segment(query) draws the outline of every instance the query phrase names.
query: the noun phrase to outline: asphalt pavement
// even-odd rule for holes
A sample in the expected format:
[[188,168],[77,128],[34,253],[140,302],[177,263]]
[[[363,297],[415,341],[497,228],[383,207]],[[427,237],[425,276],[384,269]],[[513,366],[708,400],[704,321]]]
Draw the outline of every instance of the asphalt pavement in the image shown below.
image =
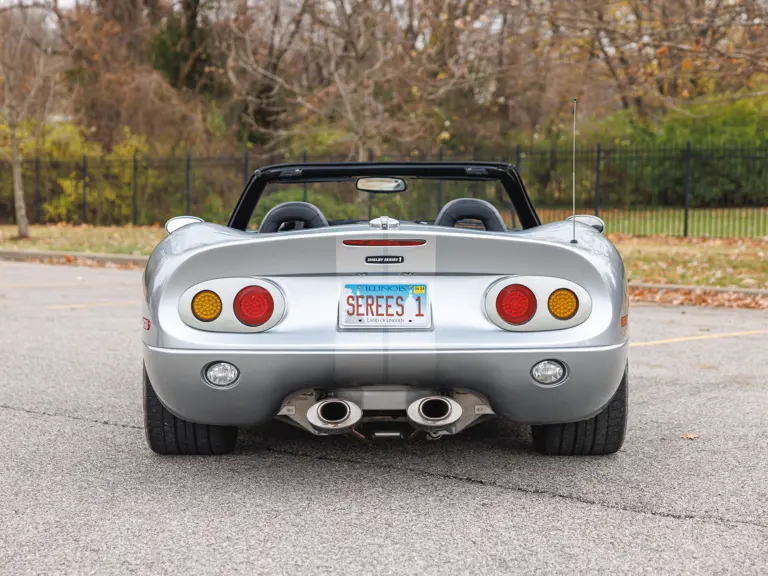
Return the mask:
[[611,457],[546,457],[534,454],[527,428],[496,420],[441,441],[366,447],[346,438],[317,438],[278,423],[241,433],[236,453],[225,457],[158,457],[145,444],[141,412],[140,271],[0,262],[0,574],[326,574],[693,573],[768,574],[768,313],[748,310],[636,306],[631,309],[630,416],[627,440],[621,452]]

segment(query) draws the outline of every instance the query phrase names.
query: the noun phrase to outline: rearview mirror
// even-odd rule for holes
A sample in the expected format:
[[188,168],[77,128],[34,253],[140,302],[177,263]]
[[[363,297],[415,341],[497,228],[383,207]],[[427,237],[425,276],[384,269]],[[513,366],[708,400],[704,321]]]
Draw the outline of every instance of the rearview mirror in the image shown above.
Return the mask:
[[384,193],[393,193],[405,191],[407,188],[406,182],[400,178],[391,178],[387,177],[383,178],[365,177],[367,178],[359,178],[356,182],[356,188],[361,191],[365,192]]
[[568,221],[576,221],[590,226],[597,230],[598,232],[603,233],[605,230],[605,222],[600,218],[596,216],[590,215],[575,215],[567,218]]
[[178,216],[170,219],[166,222],[165,227],[166,233],[169,235],[181,228],[187,225],[195,223],[204,222],[202,218],[191,216]]

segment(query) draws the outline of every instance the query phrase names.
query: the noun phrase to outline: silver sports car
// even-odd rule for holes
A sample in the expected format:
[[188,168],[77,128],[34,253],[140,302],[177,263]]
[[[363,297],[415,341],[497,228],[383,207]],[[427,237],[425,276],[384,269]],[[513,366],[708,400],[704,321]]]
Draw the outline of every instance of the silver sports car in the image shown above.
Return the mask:
[[[191,217],[176,217],[166,224],[168,235],[151,254],[144,274],[143,333],[145,427],[150,448],[159,454],[222,454],[234,450],[238,428],[278,419],[317,435],[345,434],[365,442],[387,439],[438,439],[497,416],[531,426],[535,450],[547,454],[610,454],[621,448],[626,429],[628,374],[628,304],[624,266],[618,251],[603,234],[603,221],[590,215],[542,225],[514,166],[498,163],[363,163],[278,165],[261,168],[251,176],[226,227]],[[302,196],[313,201],[284,201]]]

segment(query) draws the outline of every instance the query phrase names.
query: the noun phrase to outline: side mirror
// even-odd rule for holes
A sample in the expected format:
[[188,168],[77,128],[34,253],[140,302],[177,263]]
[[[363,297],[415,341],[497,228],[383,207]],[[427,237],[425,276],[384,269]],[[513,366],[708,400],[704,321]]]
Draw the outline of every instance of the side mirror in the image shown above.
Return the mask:
[[591,226],[599,232],[604,234],[605,228],[605,222],[600,218],[596,216],[590,215],[576,215],[574,216],[569,216],[566,220],[571,221],[575,220],[575,221]]
[[178,216],[170,219],[166,222],[165,227],[166,233],[169,235],[181,228],[187,225],[195,223],[204,222],[204,220],[198,217],[192,216]]

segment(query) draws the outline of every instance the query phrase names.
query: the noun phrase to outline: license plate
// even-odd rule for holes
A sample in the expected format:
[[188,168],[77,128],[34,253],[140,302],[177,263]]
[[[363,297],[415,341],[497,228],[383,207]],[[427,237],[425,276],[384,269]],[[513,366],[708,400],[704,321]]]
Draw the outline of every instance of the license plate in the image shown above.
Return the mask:
[[422,329],[431,327],[431,318],[427,287],[423,284],[346,284],[340,298],[339,309],[339,327],[344,328],[389,329]]

